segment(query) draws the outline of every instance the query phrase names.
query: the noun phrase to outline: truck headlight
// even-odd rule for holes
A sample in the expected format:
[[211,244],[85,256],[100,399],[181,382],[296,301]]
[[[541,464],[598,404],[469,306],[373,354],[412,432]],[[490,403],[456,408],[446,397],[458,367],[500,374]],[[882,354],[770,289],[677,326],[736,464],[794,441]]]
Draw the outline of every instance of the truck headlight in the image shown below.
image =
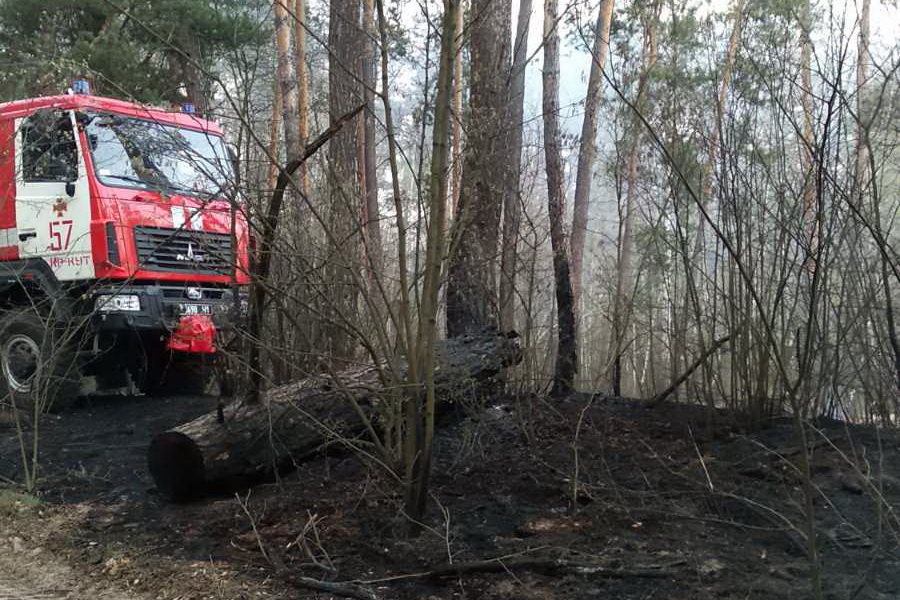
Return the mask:
[[95,310],[104,312],[115,311],[141,311],[139,296],[127,294],[120,295],[100,295],[95,298]]

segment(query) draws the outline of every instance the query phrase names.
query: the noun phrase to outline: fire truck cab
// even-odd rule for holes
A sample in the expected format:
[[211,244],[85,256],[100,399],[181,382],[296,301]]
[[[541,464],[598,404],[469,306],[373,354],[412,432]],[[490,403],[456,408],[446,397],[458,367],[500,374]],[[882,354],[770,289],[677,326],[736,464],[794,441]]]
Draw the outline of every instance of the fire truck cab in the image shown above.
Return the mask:
[[37,402],[63,404],[77,396],[83,375],[93,375],[100,387],[119,387],[130,378],[142,392],[199,393],[205,379],[204,368],[247,307],[244,286],[248,283],[247,224],[241,211],[236,209],[232,160],[219,126],[189,112],[171,112],[113,99],[91,96],[82,85],[77,93],[0,104],[0,371],[9,397],[18,405]]

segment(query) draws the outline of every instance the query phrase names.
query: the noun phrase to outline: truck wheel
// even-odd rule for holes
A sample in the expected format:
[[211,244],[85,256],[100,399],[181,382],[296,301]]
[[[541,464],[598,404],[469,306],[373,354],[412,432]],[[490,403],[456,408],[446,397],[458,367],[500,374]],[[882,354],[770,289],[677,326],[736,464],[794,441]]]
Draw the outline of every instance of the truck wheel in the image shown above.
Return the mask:
[[8,312],[0,321],[0,372],[10,400],[15,408],[32,412],[36,405],[42,412],[50,410],[59,411],[71,406],[79,396],[81,376],[76,360],[76,351],[70,344],[57,343],[54,327],[48,327],[36,313],[24,308]]
[[162,347],[148,348],[143,358],[143,363],[133,376],[137,387],[143,393],[153,396],[178,395],[202,395],[205,391],[209,375],[208,365],[202,360],[198,360],[193,357],[185,358]]

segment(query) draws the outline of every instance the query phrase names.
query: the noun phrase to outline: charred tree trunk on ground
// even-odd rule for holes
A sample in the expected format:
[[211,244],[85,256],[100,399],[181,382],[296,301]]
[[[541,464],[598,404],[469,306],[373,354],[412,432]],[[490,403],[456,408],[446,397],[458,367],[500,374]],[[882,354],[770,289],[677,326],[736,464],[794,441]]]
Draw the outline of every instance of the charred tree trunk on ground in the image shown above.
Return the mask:
[[[327,446],[352,444],[352,440],[367,429],[361,416],[352,405],[354,400],[367,418],[374,418],[381,406],[381,396],[389,397],[392,392],[383,388],[376,366],[366,366],[343,372],[337,375],[312,377],[271,390],[262,404],[236,404],[226,408],[221,416],[214,412],[159,435],[152,441],[148,451],[148,465],[157,487],[167,498],[178,501],[191,499],[211,490],[230,488],[251,482],[320,452]],[[438,342],[436,346],[434,378],[435,396],[443,403],[471,396],[472,384],[492,378],[505,368],[518,362],[521,356],[517,341],[507,336],[487,332]]]
[[577,340],[574,299],[570,275],[567,241],[564,229],[564,184],[559,125],[559,44],[557,0],[545,0],[544,21],[543,111],[545,156],[551,243],[552,247],[556,298],[558,343],[552,394],[556,396],[565,396],[574,391],[574,378],[577,371]]
[[510,56],[510,0],[472,0],[470,27],[471,77],[467,144],[463,164],[462,189],[456,216],[459,234],[452,244],[446,297],[447,309],[447,334],[451,337],[497,325],[498,312],[497,277],[500,221],[505,177],[496,171],[508,164],[508,80]]

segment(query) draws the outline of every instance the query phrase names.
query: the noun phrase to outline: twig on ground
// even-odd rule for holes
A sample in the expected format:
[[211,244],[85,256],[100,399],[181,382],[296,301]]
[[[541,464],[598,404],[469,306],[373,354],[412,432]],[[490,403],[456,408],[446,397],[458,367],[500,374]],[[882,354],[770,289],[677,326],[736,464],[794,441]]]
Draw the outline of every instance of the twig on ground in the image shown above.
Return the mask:
[[700,464],[704,472],[710,491],[713,492],[715,491],[714,486],[707,468],[702,454],[699,449],[690,426],[688,426],[688,430],[696,453],[700,462]]
[[573,454],[573,472],[571,498],[572,508],[573,512],[577,512],[578,506],[579,484],[579,470],[580,466],[579,459],[579,437],[585,414],[592,404],[595,396],[591,395],[589,399],[580,412],[576,427],[572,444]]
[[555,559],[526,557],[526,558],[494,559],[438,565],[427,571],[398,575],[376,580],[366,581],[365,583],[373,583],[417,579],[439,579],[475,573],[488,573],[507,572],[517,570],[528,570],[549,573],[569,572],[579,574],[587,574],[613,578],[666,578],[676,575],[671,568],[685,562],[681,560],[659,565],[642,565],[632,568],[608,567],[588,562],[575,561],[559,558]]
[[355,600],[379,600],[375,592],[361,585],[355,583],[329,582],[293,574],[276,554],[268,552],[256,525],[255,519],[249,509],[248,503],[249,497],[248,492],[247,500],[242,500],[239,494],[235,494],[236,500],[247,517],[261,553],[279,577],[294,585],[317,591],[329,593],[338,596]]
[[324,592],[347,598],[358,600],[378,600],[378,596],[372,591],[359,585],[351,583],[336,583],[323,581],[301,576],[293,576],[287,575],[290,582],[296,585],[304,587],[312,590]]

